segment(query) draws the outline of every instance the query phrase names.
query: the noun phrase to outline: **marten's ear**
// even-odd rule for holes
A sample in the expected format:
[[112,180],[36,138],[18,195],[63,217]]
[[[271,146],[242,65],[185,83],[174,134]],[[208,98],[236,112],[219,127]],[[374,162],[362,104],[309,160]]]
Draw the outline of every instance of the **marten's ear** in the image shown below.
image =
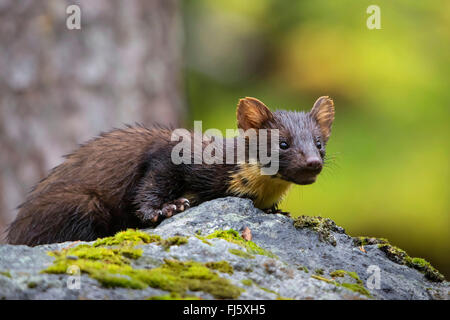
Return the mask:
[[334,106],[333,100],[327,96],[323,96],[318,98],[314,104],[312,109],[310,113],[314,120],[315,119],[319,126],[323,136],[326,142],[331,134],[331,127],[334,120],[335,111]]
[[255,98],[247,97],[240,100],[238,104],[237,111],[237,116],[238,128],[245,130],[252,128],[255,129],[259,129],[263,127],[267,123],[273,120],[273,115],[271,111],[260,101]]

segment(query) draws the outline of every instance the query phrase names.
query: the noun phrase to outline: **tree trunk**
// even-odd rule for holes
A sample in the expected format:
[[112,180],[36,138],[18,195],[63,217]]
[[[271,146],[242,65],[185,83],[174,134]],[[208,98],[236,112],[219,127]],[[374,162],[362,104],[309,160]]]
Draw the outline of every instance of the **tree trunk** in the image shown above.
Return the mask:
[[[177,0],[75,1],[34,1],[0,0],[0,164],[0,232],[14,219],[17,205],[21,203],[32,186],[45,176],[50,169],[63,161],[62,156],[77,148],[77,144],[110,129],[137,122],[149,125],[154,122],[177,125],[184,115],[184,107],[180,72],[182,61],[181,49],[182,37],[179,4]],[[81,8],[81,29],[68,30],[66,20],[71,14],[66,14],[66,8],[74,3]]]

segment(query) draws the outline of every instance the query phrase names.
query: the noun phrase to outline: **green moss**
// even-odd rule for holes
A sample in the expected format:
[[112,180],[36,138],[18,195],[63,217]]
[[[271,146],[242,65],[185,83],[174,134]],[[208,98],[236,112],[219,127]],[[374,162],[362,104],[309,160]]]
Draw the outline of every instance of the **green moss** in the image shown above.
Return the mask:
[[311,277],[334,285],[340,287],[344,287],[355,292],[357,292],[370,298],[372,298],[372,297],[369,291],[365,288],[364,289],[363,283],[360,279],[356,272],[352,272],[344,270],[337,270],[330,273],[330,275],[334,278],[339,277],[343,277],[347,275],[354,279],[356,283],[341,283],[334,280],[323,277],[316,275],[312,275]]
[[241,283],[246,286],[251,286],[253,283],[254,282],[250,279],[245,279],[241,280]]
[[445,277],[427,261],[421,258],[412,258],[403,250],[399,248],[387,243],[388,244],[379,244],[378,247],[381,251],[383,251],[390,260],[396,263],[408,266],[417,270],[424,274],[427,279],[431,281],[437,282],[441,282],[445,280]]
[[32,281],[27,283],[27,287],[31,289],[34,288],[38,287],[37,286],[37,283]]
[[0,271],[0,275],[10,278],[12,278],[11,273],[8,271]]
[[384,244],[388,243],[388,240],[384,238],[379,238],[371,237],[362,236],[358,237],[353,237],[353,244],[356,246],[371,245],[380,244]]
[[303,215],[298,217],[294,221],[294,227],[301,229],[306,228],[310,229],[318,233],[320,241],[324,241],[331,244],[331,245],[336,246],[336,238],[332,235],[331,231],[336,231],[341,232],[340,228],[336,226],[336,224],[330,219],[317,216],[316,217]]
[[265,287],[263,287],[259,285],[256,284],[257,287],[266,292],[274,294],[278,296],[280,295],[276,292],[272,290]]
[[174,245],[180,246],[188,243],[188,239],[185,237],[179,236],[176,236],[163,240],[160,241],[161,245],[166,249],[164,250],[169,250],[170,247]]
[[393,246],[389,244],[380,244],[379,243],[378,248],[385,253],[388,258],[392,261],[399,264],[405,264],[404,262],[406,257],[408,257],[407,253],[403,250],[397,247]]
[[[244,289],[242,289],[231,284],[228,279],[219,277],[217,273],[212,270],[205,265],[200,263],[191,261],[183,262],[176,260],[165,260],[165,264],[160,267],[150,270],[146,276],[148,277],[147,282],[154,277],[158,280],[152,287],[157,287],[170,292],[183,293],[187,290],[196,291],[203,291],[211,294],[216,298],[224,298],[233,299],[238,297]],[[164,281],[160,281],[157,278],[162,276]]]
[[354,279],[355,279],[356,283],[360,285],[364,284],[363,283],[362,280],[361,280],[356,272],[347,271],[347,275],[348,275]]
[[408,266],[418,270],[424,274],[426,278],[432,281],[439,282],[445,281],[445,277],[427,261],[425,259],[414,257],[416,258],[412,258],[408,257],[406,258],[405,259],[405,264]]
[[[95,247],[87,245],[81,245],[76,247],[59,251],[50,252],[49,254],[55,257],[55,260],[53,264],[45,270],[48,273],[65,273],[69,266],[73,265],[77,265],[79,268],[87,273],[106,272],[115,272],[120,269],[126,268],[129,264],[131,255],[134,260],[142,254],[142,250],[133,251],[136,250],[130,247],[116,248]],[[67,256],[74,256],[78,258],[75,260]]]
[[131,261],[139,258],[142,254],[142,250],[135,248],[131,245],[138,244],[156,242],[163,245],[167,244],[171,245],[186,243],[182,237],[174,237],[163,241],[159,236],[155,237],[142,233],[137,233],[133,229],[119,233],[115,236],[97,240],[93,245],[80,245],[76,247],[49,253],[56,258],[52,265],[42,272],[49,273],[64,274],[70,266],[75,265],[79,267],[80,271],[99,281],[105,287],[122,287],[136,289],[142,289],[149,286],[167,291],[176,296],[186,297],[186,290],[207,292],[217,298],[233,299],[239,297],[243,289],[233,285],[228,279],[221,278],[215,270],[223,271],[228,273],[232,271],[232,267],[223,261],[215,262],[209,262],[205,264],[192,261],[185,262],[166,259],[161,266],[151,269],[134,269],[131,265]]
[[335,270],[337,271],[330,272],[330,276],[334,278],[339,277],[344,277],[347,271],[343,270]]
[[369,291],[361,285],[360,284],[350,283],[343,283],[339,285],[348,289],[366,296],[370,298],[372,298],[372,297]]
[[307,267],[305,266],[301,266],[297,267],[297,270],[300,270],[306,272],[304,273],[309,273],[309,271]]
[[255,256],[241,250],[237,249],[228,249],[229,252],[235,255],[239,256],[243,258],[250,259],[254,259],[255,257]]
[[236,231],[232,229],[227,230],[219,230],[207,236],[206,238],[209,239],[217,238],[226,240],[233,243],[237,244],[247,249],[248,253],[253,254],[264,255],[273,258],[278,258],[274,254],[269,251],[262,248],[257,245],[252,241],[248,241],[242,238],[240,234]]
[[347,275],[356,281],[357,284],[362,285],[363,283],[362,281],[356,272],[349,271],[343,270],[336,270],[332,272],[330,272],[330,276],[334,278],[339,277],[343,277],[346,275]]
[[150,235],[146,233],[137,230],[131,229],[127,229],[129,230],[119,232],[113,236],[99,239],[93,244],[94,247],[103,246],[126,245],[131,246],[148,243],[157,242],[161,241],[161,237],[158,235]]
[[141,279],[143,275],[139,272],[130,268],[128,269],[117,270],[116,273],[104,272],[100,271],[96,272],[88,272],[90,276],[98,281],[103,286],[106,288],[110,288],[121,287],[133,289],[144,289],[149,285]]
[[324,281],[324,282],[336,284],[335,281],[332,280],[327,278],[316,275],[312,275],[311,277],[318,280]]
[[275,291],[259,285],[257,283],[251,282],[260,289],[266,292],[274,294],[278,297],[275,298],[278,300],[287,300],[290,298],[286,298],[280,295]]
[[319,275],[323,275],[324,274],[324,270],[322,269],[316,269],[315,272],[315,274]]
[[149,300],[202,300],[202,298],[195,296],[183,296],[179,294],[175,293],[170,293],[170,294],[155,296],[153,296],[146,299]]
[[231,275],[234,273],[233,267],[226,261],[220,261],[216,262],[208,262],[204,265],[207,267],[211,269],[216,270],[223,273],[227,273]]
[[408,261],[409,264],[414,264],[419,270],[419,268],[424,269],[430,265],[427,261],[421,258],[409,258]]
[[166,239],[162,239],[159,235],[153,235],[149,234],[136,230],[132,229],[128,229],[128,230],[120,232],[113,236],[99,239],[93,244],[93,247],[112,246],[133,246],[141,244],[156,243],[162,246],[167,250],[173,245],[177,245],[179,246],[188,243],[188,239],[186,237],[178,236],[171,237]]
[[208,241],[207,241],[205,237],[199,235],[195,235],[195,237],[202,241],[204,243],[208,245],[212,246],[212,243]]
[[133,259],[137,259],[142,256],[142,249],[137,249],[130,247],[123,247],[119,249],[113,249],[113,251],[115,254],[119,254],[126,258]]

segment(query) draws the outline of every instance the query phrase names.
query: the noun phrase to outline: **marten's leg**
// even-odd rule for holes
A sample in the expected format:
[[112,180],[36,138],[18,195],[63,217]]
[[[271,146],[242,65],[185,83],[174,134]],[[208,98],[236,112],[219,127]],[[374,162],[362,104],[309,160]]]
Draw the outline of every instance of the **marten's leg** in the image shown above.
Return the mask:
[[138,208],[136,215],[145,225],[154,225],[166,218],[170,217],[175,214],[183,211],[191,206],[188,200],[180,197],[184,189],[183,177],[180,177],[176,169],[164,167],[159,170],[154,169],[149,171],[140,184],[137,189],[134,201]]
[[56,188],[34,196],[22,205],[17,218],[10,226],[8,236],[8,242],[12,244],[24,244],[32,246],[42,244],[77,240],[90,241],[110,234],[109,228],[111,224],[111,216],[108,210],[104,206],[102,202],[95,194],[84,193],[78,193],[82,190],[71,190],[71,192],[66,188]]

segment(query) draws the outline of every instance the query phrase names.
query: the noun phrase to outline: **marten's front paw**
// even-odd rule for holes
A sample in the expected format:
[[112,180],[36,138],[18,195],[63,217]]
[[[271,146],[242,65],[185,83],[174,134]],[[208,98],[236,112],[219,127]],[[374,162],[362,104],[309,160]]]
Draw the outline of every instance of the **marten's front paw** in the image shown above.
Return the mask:
[[141,209],[137,211],[137,215],[140,220],[145,224],[154,225],[160,222],[166,218],[168,218],[178,213],[182,212],[190,207],[189,201],[185,198],[180,198],[170,202],[162,205],[161,209],[149,208],[145,209],[141,208]]
[[190,207],[190,203],[188,202],[190,201],[185,198],[181,198],[177,199],[172,202],[164,204],[162,208],[162,215],[166,218],[170,217],[175,214],[178,213],[182,212]]
[[142,209],[142,208],[136,212],[137,217],[144,223],[147,224],[153,224],[157,223],[162,215],[162,210],[158,209],[151,208],[147,209]]

